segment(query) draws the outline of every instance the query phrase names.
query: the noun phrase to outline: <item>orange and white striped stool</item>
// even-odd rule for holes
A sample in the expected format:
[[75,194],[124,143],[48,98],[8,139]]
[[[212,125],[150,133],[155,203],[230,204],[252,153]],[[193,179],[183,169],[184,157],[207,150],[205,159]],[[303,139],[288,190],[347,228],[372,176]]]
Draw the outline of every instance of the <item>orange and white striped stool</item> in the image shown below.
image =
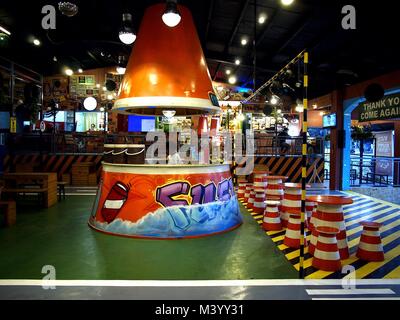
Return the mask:
[[237,194],[238,199],[240,200],[244,199],[247,183],[248,182],[239,182],[239,188]]
[[310,228],[311,223],[311,219],[312,213],[313,212],[315,207],[316,207],[314,202],[306,200],[306,210],[307,222],[307,226],[309,230],[310,232],[311,230],[311,226]]
[[363,227],[363,231],[361,235],[360,241],[356,255],[359,259],[376,262],[380,261],[384,261],[384,253],[379,229],[382,227],[382,224],[368,221],[365,221],[360,223]]
[[287,179],[287,177],[281,176],[267,176],[266,178],[267,182],[266,193],[266,199],[269,200],[282,200],[283,198],[284,193],[283,186],[283,181]]
[[247,207],[249,209],[254,209],[255,193],[255,191],[253,187],[250,192],[250,196],[248,200]]
[[247,204],[249,200],[251,191],[252,189],[252,187],[250,183],[249,182],[246,186],[244,197],[244,203]]
[[255,198],[253,206],[253,212],[257,214],[263,214],[265,210],[266,205],[265,202],[265,193],[264,189],[260,188],[256,188],[258,189],[255,189]]
[[302,191],[301,189],[302,185],[298,183],[285,183],[284,186],[285,187],[284,192],[283,201],[282,199],[281,216],[282,226],[286,228],[288,223],[290,214],[301,214],[301,197]]
[[266,208],[264,214],[263,222],[262,226],[265,231],[278,231],[282,230],[282,228],[280,216],[278,208],[279,204],[280,206],[280,201],[268,200],[266,202],[265,200]]
[[318,234],[318,240],[317,244],[312,261],[312,265],[313,267],[323,271],[332,271],[332,272],[341,270],[341,260],[337,243],[336,236],[339,231],[337,228],[327,227],[316,227]]
[[259,189],[258,188],[265,190],[267,186],[267,180],[266,180],[268,173],[267,171],[254,171],[254,181],[253,185],[255,189]]
[[352,199],[348,197],[334,196],[312,196],[308,199],[318,203],[316,216],[313,221],[314,224],[314,228],[323,227],[329,227],[334,228],[339,230],[339,231],[336,237],[339,250],[340,258],[343,260],[349,258],[350,255],[348,246],[346,228],[344,218],[343,209],[343,205],[350,204],[354,203]]
[[301,227],[301,214],[296,214],[292,213],[290,215],[286,230],[284,239],[283,244],[291,248],[298,248],[300,247]]

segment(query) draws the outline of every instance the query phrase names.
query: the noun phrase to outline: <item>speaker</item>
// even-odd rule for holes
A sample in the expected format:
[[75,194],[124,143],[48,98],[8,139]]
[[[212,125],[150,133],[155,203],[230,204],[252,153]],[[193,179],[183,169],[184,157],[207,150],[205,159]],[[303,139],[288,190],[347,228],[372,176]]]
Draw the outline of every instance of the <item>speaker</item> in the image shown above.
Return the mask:
[[337,135],[338,141],[337,139],[338,148],[340,149],[344,149],[345,147],[345,130],[339,130],[337,131]]

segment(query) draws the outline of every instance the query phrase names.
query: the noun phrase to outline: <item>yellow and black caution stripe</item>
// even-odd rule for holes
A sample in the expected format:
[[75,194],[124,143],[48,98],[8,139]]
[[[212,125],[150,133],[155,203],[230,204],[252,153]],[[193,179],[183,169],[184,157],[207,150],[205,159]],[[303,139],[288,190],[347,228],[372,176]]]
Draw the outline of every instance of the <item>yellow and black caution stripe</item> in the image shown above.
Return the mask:
[[[352,265],[356,271],[355,275],[357,279],[363,279],[400,278],[400,206],[387,202],[351,192],[354,202],[353,204],[345,207],[344,211],[350,255],[349,259],[342,261],[342,265]],[[385,254],[385,260],[381,262],[369,262],[358,259],[355,255],[362,231],[362,227],[360,222],[366,220],[382,223],[381,234],[382,241]],[[283,253],[292,265],[299,271],[300,250],[287,247],[283,243],[285,231],[265,232]],[[304,268],[305,279],[340,279],[347,275],[340,272],[327,272],[316,269],[311,266],[312,261],[312,257],[308,252],[308,247],[305,247]],[[261,226],[263,216],[249,212]],[[307,240],[310,237],[307,230]]]
[[[271,175],[287,176],[288,178],[287,182],[300,183],[302,178],[302,156],[255,156],[255,164],[264,166],[269,169]],[[324,181],[324,157],[316,157],[312,159],[308,158],[307,181],[311,182],[310,181],[313,177],[315,167],[316,169],[315,181]]]

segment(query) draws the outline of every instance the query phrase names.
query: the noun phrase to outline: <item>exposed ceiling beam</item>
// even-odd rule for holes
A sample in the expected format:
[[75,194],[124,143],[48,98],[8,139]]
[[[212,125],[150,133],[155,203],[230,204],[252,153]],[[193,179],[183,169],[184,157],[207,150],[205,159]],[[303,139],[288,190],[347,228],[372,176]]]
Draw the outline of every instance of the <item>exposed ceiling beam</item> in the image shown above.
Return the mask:
[[241,8],[240,13],[236,20],[235,24],[230,36],[229,40],[225,46],[224,51],[226,54],[229,50],[229,48],[232,44],[240,25],[246,12],[246,10],[250,2],[250,0],[246,0],[243,4]]
[[213,14],[215,6],[215,0],[211,0],[211,1],[208,14],[208,18],[206,27],[205,36],[205,41],[207,41],[208,37],[209,30],[212,19]]
[[[207,60],[223,64],[224,65],[231,66],[235,68],[238,68],[253,69],[253,65],[241,64],[238,66],[233,62],[224,60],[217,57],[210,57],[210,55],[209,54],[206,58]],[[278,69],[270,69],[258,66],[257,65],[257,70],[258,72],[269,73],[275,73],[280,70]]]

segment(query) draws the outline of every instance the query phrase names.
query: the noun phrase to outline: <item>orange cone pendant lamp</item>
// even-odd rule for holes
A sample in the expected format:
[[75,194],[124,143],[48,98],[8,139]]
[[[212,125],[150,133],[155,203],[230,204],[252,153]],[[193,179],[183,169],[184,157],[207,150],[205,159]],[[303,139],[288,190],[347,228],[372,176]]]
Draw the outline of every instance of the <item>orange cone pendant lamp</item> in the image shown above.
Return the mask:
[[167,27],[161,19],[165,9],[165,4],[156,4],[146,9],[138,34],[137,39],[129,59],[125,75],[120,87],[119,98],[114,104],[113,111],[126,114],[163,115],[163,110],[175,110],[177,116],[183,116],[201,114],[214,114],[220,111],[217,99],[213,89],[211,79],[193,20],[191,13],[186,7],[178,4],[178,9],[181,15],[181,22],[175,27]]

